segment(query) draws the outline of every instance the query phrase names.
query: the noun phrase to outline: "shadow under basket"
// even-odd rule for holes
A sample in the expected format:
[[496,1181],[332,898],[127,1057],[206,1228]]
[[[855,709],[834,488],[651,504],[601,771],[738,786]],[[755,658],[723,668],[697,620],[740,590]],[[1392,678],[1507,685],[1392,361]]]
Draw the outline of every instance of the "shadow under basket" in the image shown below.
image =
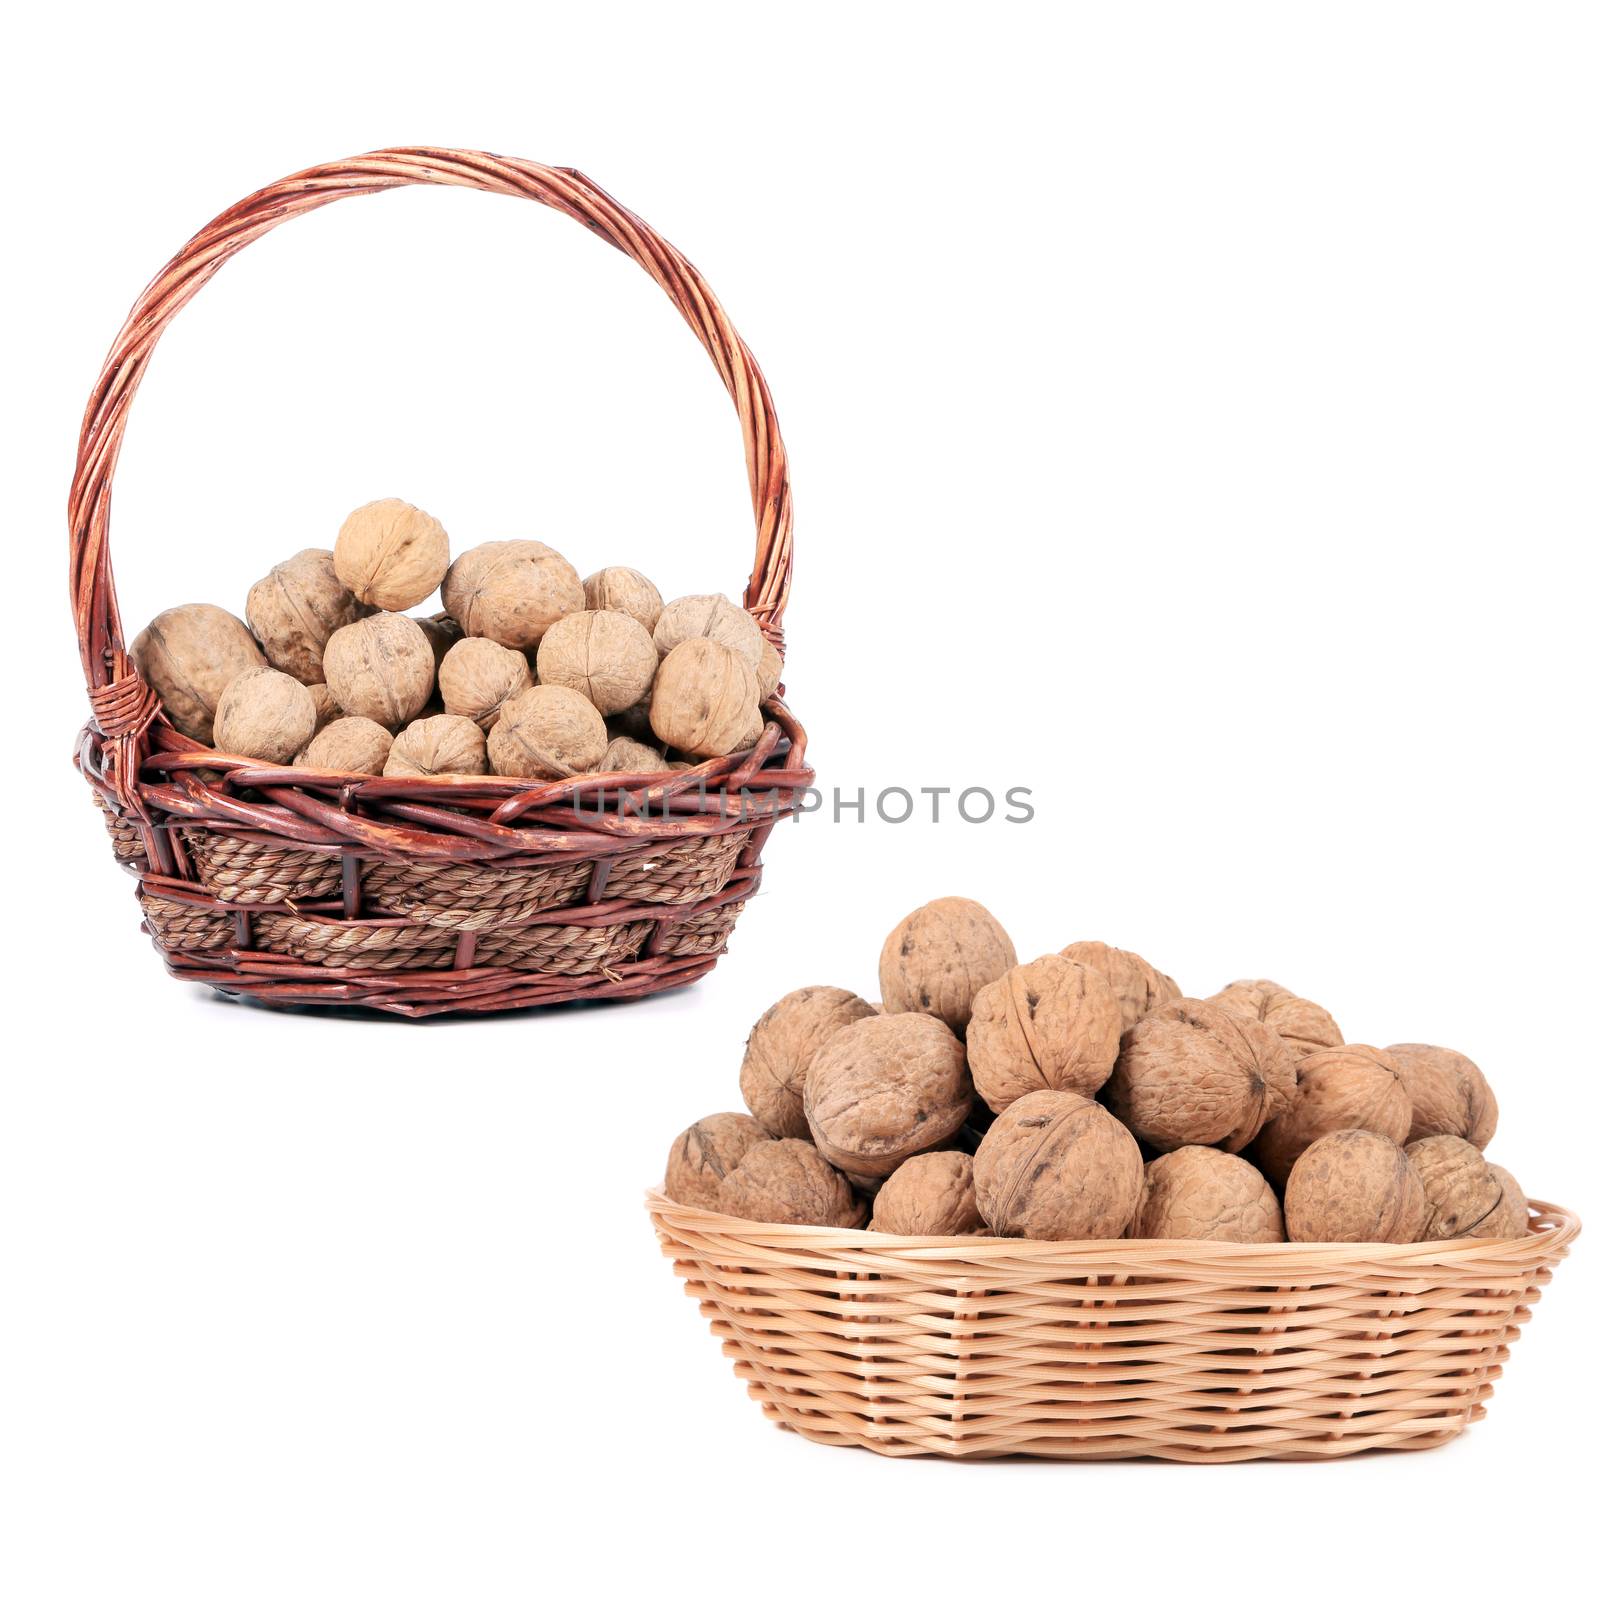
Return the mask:
[[672,773],[578,775],[547,783],[497,777],[394,779],[265,766],[207,749],[174,730],[125,651],[108,550],[111,484],[132,399],[165,325],[233,254],[280,223],[338,199],[413,184],[455,185],[535,200],[564,213],[637,262],[669,297],[706,349],[739,414],[756,527],[756,555],[743,602],[779,655],[793,557],[788,462],[764,377],[697,270],[674,248],[580,173],[476,152],[405,148],[311,169],[259,191],[210,223],[161,271],[133,308],[107,359],[85,415],[69,511],[74,612],[92,714],[75,756],[104,817],[117,861],[137,876],[144,924],[174,975],[274,1004],[365,1006],[409,1016],[513,1009],[583,998],[631,998],[696,981],[717,962],[740,910],[760,886],[762,849],[775,824],[795,813],[811,780],[804,733],[778,692],[764,704],[761,738],[749,749]]
[[862,1446],[879,1454],[959,1457],[1154,1458],[1188,1462],[1326,1458],[1376,1449],[1425,1449],[1447,1442],[1480,1417],[1521,1326],[1579,1231],[1579,1219],[1555,1206],[1533,1201],[1529,1233],[1519,1240],[1460,1240],[1414,1245],[1241,1245],[1143,1240],[1050,1243],[1017,1239],[912,1239],[860,1231],[753,1223],[675,1204],[653,1191],[647,1201],[660,1242],[753,1396],[772,1420],[819,1443]]

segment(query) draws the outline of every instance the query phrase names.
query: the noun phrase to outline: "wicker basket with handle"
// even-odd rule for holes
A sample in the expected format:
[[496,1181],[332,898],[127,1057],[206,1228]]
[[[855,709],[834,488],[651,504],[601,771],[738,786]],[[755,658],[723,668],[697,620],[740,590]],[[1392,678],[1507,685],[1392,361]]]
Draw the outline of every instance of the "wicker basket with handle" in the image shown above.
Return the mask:
[[86,410],[69,506],[72,603],[92,711],[75,756],[102,810],[118,861],[138,875],[145,925],[174,975],[272,1003],[368,1006],[407,1015],[520,1008],[585,997],[629,998],[695,981],[716,963],[739,911],[760,883],[762,847],[776,822],[794,812],[810,779],[803,731],[778,695],[766,702],[764,734],[754,748],[671,775],[593,775],[537,785],[507,778],[337,779],[240,760],[202,747],[174,730],[126,653],[108,550],[111,486],[131,402],[165,325],[233,254],[280,223],[339,199],[414,184],[449,184],[535,200],[571,216],[638,263],[663,289],[704,346],[739,413],[756,526],[756,557],[743,602],[779,652],[793,556],[787,458],[764,377],[702,277],[678,251],[579,172],[470,151],[394,148],[307,170],[261,190],[219,216],[184,246],[137,301],[112,347]]
[[925,1239],[751,1222],[679,1205],[652,1191],[647,1200],[660,1242],[754,1397],[773,1420],[817,1442],[861,1446],[886,1455],[1160,1458],[1197,1462],[1329,1457],[1382,1448],[1425,1448],[1444,1443],[1479,1418],[1521,1325],[1580,1229],[1576,1216],[1534,1201],[1529,1232],[1516,1241],[1467,1239],[1408,1245],[1244,1245],[1152,1240],[1050,1243],[1010,1238]]

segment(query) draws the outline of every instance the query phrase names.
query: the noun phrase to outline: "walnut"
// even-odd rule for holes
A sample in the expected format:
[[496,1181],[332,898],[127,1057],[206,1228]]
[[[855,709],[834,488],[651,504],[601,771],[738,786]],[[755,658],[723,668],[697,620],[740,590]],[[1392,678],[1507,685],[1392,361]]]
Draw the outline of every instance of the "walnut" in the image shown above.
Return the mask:
[[376,500],[352,512],[341,527],[332,555],[337,579],[361,602],[385,612],[402,612],[422,601],[438,587],[450,563],[448,538],[442,525],[433,517],[400,499]]
[[133,641],[129,653],[141,676],[159,696],[169,721],[180,732],[204,745],[213,745],[213,723],[219,697],[232,679],[248,669],[265,667],[266,661],[244,622],[217,606],[191,603],[161,612]]
[[629,737],[620,736],[610,739],[598,770],[628,774],[666,772],[670,766],[662,753],[653,746]]
[[1495,1133],[1498,1117],[1496,1097],[1478,1066],[1463,1054],[1443,1047],[1410,1043],[1387,1046],[1386,1053],[1397,1067],[1412,1104],[1413,1117],[1407,1142],[1438,1134],[1452,1134],[1466,1139],[1482,1151]]
[[537,661],[539,682],[570,687],[588,698],[603,715],[614,714],[634,705],[649,692],[659,659],[648,631],[632,617],[620,611],[598,610],[571,613],[552,624],[539,643]]
[[824,1157],[849,1175],[870,1178],[886,1176],[904,1159],[940,1144],[961,1129],[971,1104],[972,1090],[961,1042],[937,1019],[920,1015],[874,1016],[855,1021],[832,1035],[813,1056],[803,1082],[803,1108],[813,1139]]
[[493,771],[500,775],[553,781],[600,768],[608,742],[603,717],[587,699],[566,687],[543,685],[527,689],[506,702],[488,740],[488,752]]
[[485,638],[464,638],[450,647],[438,668],[438,683],[444,706],[450,714],[472,719],[484,733],[492,729],[508,699],[534,685],[525,655]]
[[313,735],[317,711],[311,692],[303,683],[283,672],[261,666],[235,676],[222,693],[217,706],[214,727],[215,747],[227,753],[286,766]]
[[725,755],[736,749],[755,708],[756,685],[753,671],[742,657],[720,643],[704,638],[692,638],[677,646],[659,665],[650,701],[650,724],[655,736],[668,746],[702,758]]
[[773,644],[763,635],[760,654],[756,669],[759,702],[764,703],[777,692],[783,671],[783,659]]
[[711,639],[735,651],[745,662],[754,677],[760,668],[762,635],[754,617],[722,594],[706,594],[677,599],[664,606],[653,631],[654,642],[659,656],[664,658],[682,642],[692,639]]
[[653,633],[663,607],[661,596],[655,585],[639,571],[625,566],[603,568],[583,581],[586,608],[597,611],[606,610],[622,612],[633,618],[649,633]]
[[1284,1239],[1283,1217],[1277,1198],[1263,1175],[1245,1159],[1207,1146],[1183,1146],[1145,1165],[1141,1198],[1129,1235],[1136,1238],[1208,1240],[1237,1243],[1275,1243]]
[[436,674],[446,655],[464,636],[458,623],[445,612],[441,611],[427,617],[414,619],[427,638],[434,657]]
[[1206,1002],[1180,998],[1158,1007],[1126,1034],[1105,1094],[1113,1111],[1141,1139],[1158,1150],[1168,1151],[1187,1144],[1217,1145],[1235,1154],[1252,1140],[1265,1123],[1288,1107],[1295,1090],[1294,1063],[1282,1041],[1264,1025]]
[[1411,1243],[1421,1238],[1426,1207],[1423,1184],[1404,1150],[1391,1138],[1364,1128],[1345,1128],[1321,1136],[1300,1155],[1288,1177],[1284,1205],[1289,1238],[1295,1242],[1376,1243]]
[[678,1204],[720,1211],[722,1183],[754,1147],[770,1138],[752,1117],[735,1113],[719,1113],[702,1119],[686,1129],[672,1145],[662,1186],[669,1198]]
[[324,681],[308,685],[313,698],[316,718],[313,733],[313,737],[332,721],[340,719],[344,714],[332,692]]
[[1017,965],[1016,951],[1004,930],[986,909],[971,899],[948,897],[935,900],[907,915],[890,934],[881,949],[879,965],[880,988],[886,1013],[923,1012],[937,1017],[959,1034],[965,1034],[977,992]]
[[324,771],[380,775],[384,770],[394,736],[384,727],[368,718],[347,715],[335,720],[315,736],[296,758],[294,764]]
[[1273,1182],[1283,1185],[1300,1154],[1324,1135],[1340,1129],[1363,1128],[1399,1142],[1406,1139],[1413,1110],[1395,1064],[1384,1052],[1367,1045],[1342,1045],[1303,1056],[1298,1063],[1298,1087],[1288,1108],[1264,1127],[1251,1154]]
[[1241,980],[1230,984],[1211,998],[1210,1003],[1265,1024],[1278,1034],[1295,1058],[1344,1043],[1342,1033],[1331,1015],[1319,1005],[1304,999],[1270,980]]
[[575,570],[554,550],[535,540],[509,540],[481,544],[458,557],[444,577],[442,594],[446,610],[470,636],[489,638],[509,647],[523,649],[539,643],[550,626],[565,615],[584,609],[584,592]]
[[1122,1032],[1126,1031],[1158,1006],[1183,996],[1176,983],[1137,954],[1095,941],[1082,941],[1068,946],[1060,952],[1062,956],[1095,969],[1107,980],[1119,1000]]
[[1407,1145],[1406,1152],[1420,1179],[1426,1198],[1426,1214],[1420,1237],[1426,1241],[1465,1237],[1488,1238],[1515,1238],[1526,1232],[1528,1211],[1525,1198],[1513,1179],[1509,1186],[1473,1144],[1454,1135],[1434,1135]]
[[977,991],[966,1036],[970,1068],[977,1093],[997,1112],[1025,1094],[1041,1088],[1068,1090],[1091,1098],[1107,1079],[1117,1058],[1121,1027],[1120,1003],[1107,980],[1091,967],[1053,954],[1015,968]]
[[474,721],[465,717],[446,714],[427,717],[412,722],[395,737],[383,771],[383,776],[401,778],[427,777],[446,774],[473,775],[487,773],[488,765],[484,734]]
[[718,1210],[747,1220],[794,1225],[857,1228],[865,1219],[865,1206],[845,1178],[829,1164],[812,1144],[802,1139],[778,1139],[753,1145],[722,1183]]
[[1142,1190],[1143,1165],[1135,1138],[1098,1103],[1067,1091],[1039,1090],[1020,1098],[1000,1113],[980,1144],[973,1162],[978,1211],[996,1235],[1055,1240],[1121,1238],[1133,1220]]
[[367,615],[368,610],[337,577],[331,550],[310,548],[276,565],[248,591],[245,614],[271,665],[309,685],[323,682],[322,653],[332,632]]
[[426,636],[413,618],[381,612],[335,631],[323,652],[327,683],[347,715],[367,717],[393,730],[415,719],[427,704],[434,682],[434,658]]
[[810,1137],[802,1098],[807,1070],[819,1048],[847,1025],[875,1014],[869,1003],[846,990],[822,985],[793,991],[772,1005],[755,1024],[747,1040],[740,1076],[741,1093],[750,1112],[775,1138]]
[[976,1234],[985,1227],[976,1205],[972,1157],[960,1151],[940,1151],[911,1157],[886,1179],[873,1201],[871,1229],[887,1234],[947,1237]]

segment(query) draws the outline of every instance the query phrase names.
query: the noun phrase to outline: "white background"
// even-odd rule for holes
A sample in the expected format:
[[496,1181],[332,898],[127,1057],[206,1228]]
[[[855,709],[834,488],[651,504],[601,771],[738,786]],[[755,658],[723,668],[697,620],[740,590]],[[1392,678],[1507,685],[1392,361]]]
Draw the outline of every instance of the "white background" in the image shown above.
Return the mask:
[[[1592,1241],[1556,1276],[1482,1425],[1443,1451],[1312,1466],[955,1466],[817,1448],[764,1423],[656,1252],[641,1200],[683,1124],[734,1104],[743,1034],[778,993],[817,980],[873,991],[878,942],[909,907],[943,892],[987,901],[1027,957],[1090,936],[1139,948],[1194,993],[1268,974],[1328,1004],[1353,1040],[1429,1039],[1465,1049],[1489,1071],[1503,1111],[1495,1152],[1534,1194],[1594,1210],[1594,607],[1600,410],[1600,37],[1588,6],[829,7],[283,6],[266,11],[147,5],[34,23],[9,63],[5,455],[12,560],[8,1012],[0,1128],[0,1588],[20,1596],[510,1595],[617,1580],[628,1590],[793,1594],[1180,1582],[1338,1592],[1352,1582],[1565,1589],[1594,1414]],[[165,978],[67,755],[85,709],[65,600],[64,504],[81,406],[129,301],[184,237],[249,189],[312,162],[398,142],[461,143],[583,168],[682,247],[713,282],[771,378],[795,464],[798,554],[788,685],[827,785],[1030,785],[1031,826],[806,822],[772,839],[767,884],[712,980],[645,1005],[429,1027],[262,1014]],[[228,267],[171,329],[138,402],[118,483],[114,547],[127,621],[193,598],[240,608],[249,582],[370,497],[402,494],[439,514],[457,542],[536,534],[588,569],[635,563],[669,592],[742,587],[751,539],[737,427],[708,361],[644,274],[554,213],[466,192],[414,191],[339,205],[270,236]]]

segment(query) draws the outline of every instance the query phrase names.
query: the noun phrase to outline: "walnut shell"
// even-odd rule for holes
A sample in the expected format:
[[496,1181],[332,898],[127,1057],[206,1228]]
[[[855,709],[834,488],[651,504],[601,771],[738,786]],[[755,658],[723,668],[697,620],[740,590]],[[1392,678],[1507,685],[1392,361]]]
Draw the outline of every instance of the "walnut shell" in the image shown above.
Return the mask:
[[646,577],[635,569],[623,566],[606,567],[582,581],[587,609],[618,611],[630,616],[649,633],[653,632],[663,608],[662,598],[656,586]]
[[659,665],[651,694],[650,722],[653,733],[665,745],[702,758],[725,755],[738,748],[755,708],[756,685],[753,671],[741,655],[709,638],[692,638],[678,645]]
[[1207,1146],[1183,1146],[1145,1165],[1141,1198],[1129,1235],[1136,1238],[1209,1240],[1238,1243],[1272,1243],[1284,1240],[1284,1220],[1276,1195],[1262,1174],[1245,1159]]
[[659,656],[663,658],[685,640],[700,638],[710,639],[729,647],[742,657],[754,675],[759,672],[763,637],[753,616],[722,594],[684,596],[663,607],[653,631],[655,647]]
[[856,1228],[865,1220],[866,1208],[845,1177],[828,1164],[811,1143],[801,1139],[771,1140],[752,1146],[722,1183],[719,1210],[749,1220],[793,1225]]
[[234,677],[247,670],[264,667],[267,663],[244,622],[219,607],[196,603],[163,610],[134,640],[128,651],[142,677],[159,696],[168,719],[178,731],[206,746],[213,745],[213,721],[221,694]]
[[776,693],[779,687],[784,667],[783,658],[773,644],[763,635],[760,657],[756,668],[759,700],[764,703]]
[[939,1151],[911,1157],[886,1179],[873,1201],[872,1230],[897,1235],[948,1237],[977,1234],[985,1227],[977,1209],[972,1157],[960,1151]]
[[1527,1229],[1527,1205],[1519,1186],[1508,1187],[1474,1145],[1454,1135],[1434,1135],[1408,1145],[1405,1150],[1421,1180],[1427,1204],[1421,1239],[1436,1240],[1464,1237],[1493,1238],[1520,1237]]
[[823,985],[799,989],[780,999],[759,1018],[748,1037],[740,1073],[740,1091],[752,1115],[776,1138],[810,1137],[802,1098],[808,1065],[822,1045],[848,1025],[875,1014],[869,1003],[848,991]]
[[610,739],[598,770],[625,774],[667,772],[669,767],[666,757],[654,746],[626,736],[620,736]]
[[1298,1087],[1288,1108],[1263,1128],[1252,1153],[1257,1163],[1275,1183],[1284,1184],[1300,1155],[1315,1141],[1339,1129],[1363,1128],[1397,1141],[1405,1141],[1413,1110],[1395,1063],[1383,1052],[1367,1045],[1342,1045],[1303,1056],[1298,1063]]
[[425,708],[434,685],[434,658],[426,636],[413,618],[380,612],[336,631],[327,642],[323,663],[329,687],[347,715],[366,717],[394,730],[415,719]]
[[603,717],[587,699],[564,686],[540,685],[523,691],[506,702],[488,740],[488,752],[493,772],[506,776],[554,780],[599,769],[608,743]]
[[337,719],[316,735],[295,759],[295,765],[323,771],[380,775],[384,770],[394,736],[384,727],[366,717],[346,716]]
[[996,1112],[1026,1094],[1041,1088],[1068,1090],[1091,1098],[1107,1079],[1117,1058],[1121,1030],[1121,1011],[1117,996],[1103,976],[1090,967],[1061,956],[1049,955],[1011,970],[976,993],[966,1036],[969,1066],[978,1095]]
[[1055,1240],[1120,1238],[1132,1222],[1142,1192],[1143,1164],[1135,1138],[1097,1102],[1066,1091],[1040,1090],[1020,1098],[1000,1113],[978,1147],[974,1160],[974,1184],[979,1213],[996,1235]]
[[936,1146],[960,1130],[971,1106],[972,1089],[962,1044],[938,1019],[917,1015],[891,1017],[874,1015],[851,1023],[831,1036],[813,1056],[806,1072],[802,1096],[806,1119],[817,1148],[830,1163],[850,1175],[868,1178],[887,1176],[903,1159]]
[[309,685],[323,682],[322,655],[328,639],[339,628],[361,619],[369,611],[337,577],[331,550],[309,548],[278,564],[249,590],[246,603],[246,617],[270,664]]
[[340,529],[332,556],[337,579],[359,602],[396,614],[420,603],[438,587],[450,563],[448,536],[438,520],[404,501],[391,498],[366,504],[350,514]]
[[316,703],[305,684],[285,673],[264,666],[241,673],[230,682],[218,701],[214,725],[215,748],[230,754],[286,766],[309,741],[315,729]]
[[446,655],[464,636],[459,624],[445,612],[441,611],[427,617],[414,619],[427,638],[434,657],[436,674]]
[[438,683],[444,706],[450,714],[471,719],[485,733],[494,726],[506,701],[533,685],[534,679],[525,655],[485,638],[463,638],[449,648],[438,668]]
[[667,1196],[676,1203],[720,1211],[722,1182],[754,1147],[769,1140],[769,1136],[752,1118],[740,1113],[719,1113],[699,1120],[683,1132],[671,1147],[663,1183]]
[[1261,1024],[1206,1002],[1180,998],[1158,1007],[1124,1036],[1119,1057],[1105,1090],[1112,1111],[1140,1138],[1160,1152],[1190,1144],[1217,1145],[1235,1154],[1253,1139],[1265,1123],[1288,1107],[1295,1091],[1294,1063],[1280,1038]]
[[1270,980],[1236,980],[1211,997],[1210,1003],[1263,1023],[1279,1035],[1295,1058],[1342,1044],[1343,1036],[1336,1022],[1324,1008],[1295,994]]
[[1013,944],[996,919],[975,900],[947,896],[933,901],[908,914],[887,937],[880,954],[879,973],[883,1003],[886,1013],[923,1012],[937,1017],[959,1034],[965,1034],[978,990],[1000,978],[1018,963]]
[[550,626],[567,614],[584,610],[584,590],[575,570],[554,549],[534,540],[510,540],[484,543],[459,556],[445,575],[442,592],[445,608],[469,636],[489,638],[509,647],[523,649],[539,643]]
[[1324,1135],[1313,1142],[1296,1161],[1286,1184],[1284,1208],[1289,1237],[1296,1242],[1346,1242],[1409,1243],[1421,1238],[1426,1207],[1423,1183],[1405,1152],[1393,1139],[1364,1128],[1345,1128]]
[[1097,970],[1109,983],[1119,1002],[1122,1032],[1126,1031],[1157,1007],[1183,995],[1176,983],[1137,954],[1095,941],[1081,941],[1063,948],[1060,955]]
[[1399,1070],[1414,1111],[1407,1143],[1437,1134],[1452,1134],[1466,1139],[1482,1151],[1496,1131],[1499,1110],[1492,1090],[1480,1069],[1466,1056],[1451,1049],[1423,1044],[1409,1043],[1388,1046],[1386,1052]]
[[593,610],[571,613],[552,624],[539,644],[537,661],[539,682],[570,687],[588,698],[603,715],[615,714],[636,703],[649,693],[659,660],[649,633],[636,619],[620,611]]
[[466,717],[443,714],[423,718],[409,724],[395,737],[383,771],[385,777],[412,778],[451,774],[476,775],[489,771],[484,734],[474,721]]
[[331,722],[342,717],[344,713],[326,683],[321,681],[307,685],[312,694],[315,707],[316,719],[313,732],[313,737]]

